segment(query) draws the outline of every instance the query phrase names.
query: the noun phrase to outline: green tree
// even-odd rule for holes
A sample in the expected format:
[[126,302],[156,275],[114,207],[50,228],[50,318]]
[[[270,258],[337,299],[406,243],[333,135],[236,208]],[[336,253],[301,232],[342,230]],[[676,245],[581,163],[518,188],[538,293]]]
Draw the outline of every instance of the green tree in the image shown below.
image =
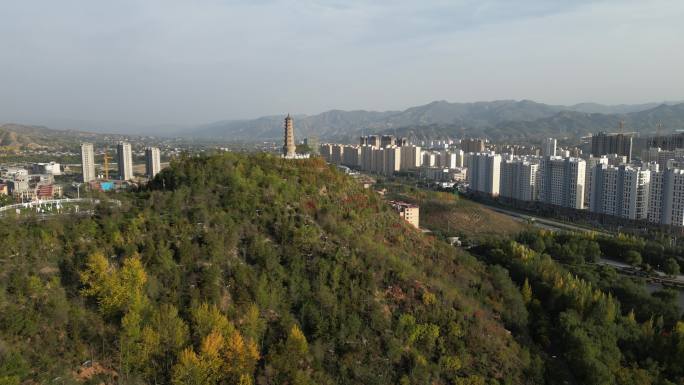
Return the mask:
[[664,262],[663,266],[663,270],[666,274],[671,275],[675,275],[679,274],[680,270],[680,267],[677,261],[673,258],[669,258]]
[[643,261],[641,255],[638,251],[634,250],[629,250],[625,255],[625,261],[631,265],[633,266],[637,266],[641,265]]
[[293,325],[290,330],[286,340],[279,349],[270,356],[266,363],[274,369],[274,383],[287,383],[295,385],[305,385],[314,384],[311,374],[312,370],[308,343],[304,335],[301,330],[297,325]]

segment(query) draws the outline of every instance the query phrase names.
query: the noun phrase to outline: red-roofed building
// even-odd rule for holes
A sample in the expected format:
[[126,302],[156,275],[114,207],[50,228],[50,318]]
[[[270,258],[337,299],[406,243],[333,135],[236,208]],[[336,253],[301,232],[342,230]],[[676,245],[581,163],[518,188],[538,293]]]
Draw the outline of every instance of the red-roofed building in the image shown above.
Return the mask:
[[54,197],[53,190],[53,186],[51,185],[41,185],[37,187],[36,192],[36,197],[39,199],[51,199]]
[[36,199],[46,200],[47,199],[52,199],[62,195],[61,187],[53,185],[39,185],[36,189]]

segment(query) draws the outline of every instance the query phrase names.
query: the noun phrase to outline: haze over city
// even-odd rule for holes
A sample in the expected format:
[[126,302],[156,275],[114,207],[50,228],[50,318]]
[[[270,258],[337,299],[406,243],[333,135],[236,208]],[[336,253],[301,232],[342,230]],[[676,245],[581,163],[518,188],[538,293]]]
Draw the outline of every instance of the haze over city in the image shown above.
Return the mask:
[[100,2],[70,0],[66,1],[6,1],[1,6],[0,38],[3,91],[0,95],[0,120],[67,128],[112,128],[169,125],[191,126],[226,119],[240,119],[291,112],[312,114],[331,109],[397,110],[442,99],[457,102],[504,99],[529,99],[551,104],[570,104],[589,101],[610,104],[681,100],[684,87],[684,51],[678,48],[684,35],[684,2],[674,0],[642,1],[438,1],[179,1],[132,1]]
[[271,385],[684,385],[684,23],[684,0],[298,0],[5,0],[0,9],[0,385],[48,384]]

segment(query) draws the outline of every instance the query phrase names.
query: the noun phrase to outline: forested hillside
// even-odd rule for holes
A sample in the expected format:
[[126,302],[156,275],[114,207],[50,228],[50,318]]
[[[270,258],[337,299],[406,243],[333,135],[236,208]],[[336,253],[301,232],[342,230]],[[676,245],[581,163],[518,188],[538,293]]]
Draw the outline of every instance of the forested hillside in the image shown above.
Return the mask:
[[510,334],[524,329],[527,321],[523,298],[502,269],[492,270],[441,242],[425,236],[402,221],[379,197],[317,160],[288,162],[267,155],[243,156],[228,154],[179,160],[157,177],[151,189],[124,196],[121,209],[100,208],[91,219],[62,218],[46,221],[4,219],[0,231],[4,247],[0,249],[0,384],[17,384],[25,382],[53,383],[300,384],[434,384],[537,383],[544,370],[539,361]]
[[[660,254],[647,255],[647,243],[527,231],[514,238],[484,241],[472,251],[480,260],[408,225],[377,195],[318,159],[288,161],[268,155],[223,155],[181,158],[160,174],[147,189],[118,196],[122,207],[100,207],[92,218],[57,217],[46,221],[6,218],[1,222],[0,275],[0,384],[60,383],[179,384],[592,384],[684,384],[684,326],[668,292],[651,295],[630,279],[621,279],[609,268],[598,271],[583,263],[617,250],[628,259],[638,250],[652,263],[672,251],[663,248]],[[567,270],[551,258],[565,261]]]

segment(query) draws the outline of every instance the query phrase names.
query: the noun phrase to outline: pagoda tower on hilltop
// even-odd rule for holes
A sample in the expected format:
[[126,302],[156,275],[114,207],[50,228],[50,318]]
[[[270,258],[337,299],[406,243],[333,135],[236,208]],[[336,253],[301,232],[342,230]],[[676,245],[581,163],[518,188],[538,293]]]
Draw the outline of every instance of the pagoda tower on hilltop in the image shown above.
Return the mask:
[[284,126],[284,139],[283,154],[285,158],[294,158],[296,155],[296,149],[294,135],[294,129],[293,118],[288,114],[285,119]]

